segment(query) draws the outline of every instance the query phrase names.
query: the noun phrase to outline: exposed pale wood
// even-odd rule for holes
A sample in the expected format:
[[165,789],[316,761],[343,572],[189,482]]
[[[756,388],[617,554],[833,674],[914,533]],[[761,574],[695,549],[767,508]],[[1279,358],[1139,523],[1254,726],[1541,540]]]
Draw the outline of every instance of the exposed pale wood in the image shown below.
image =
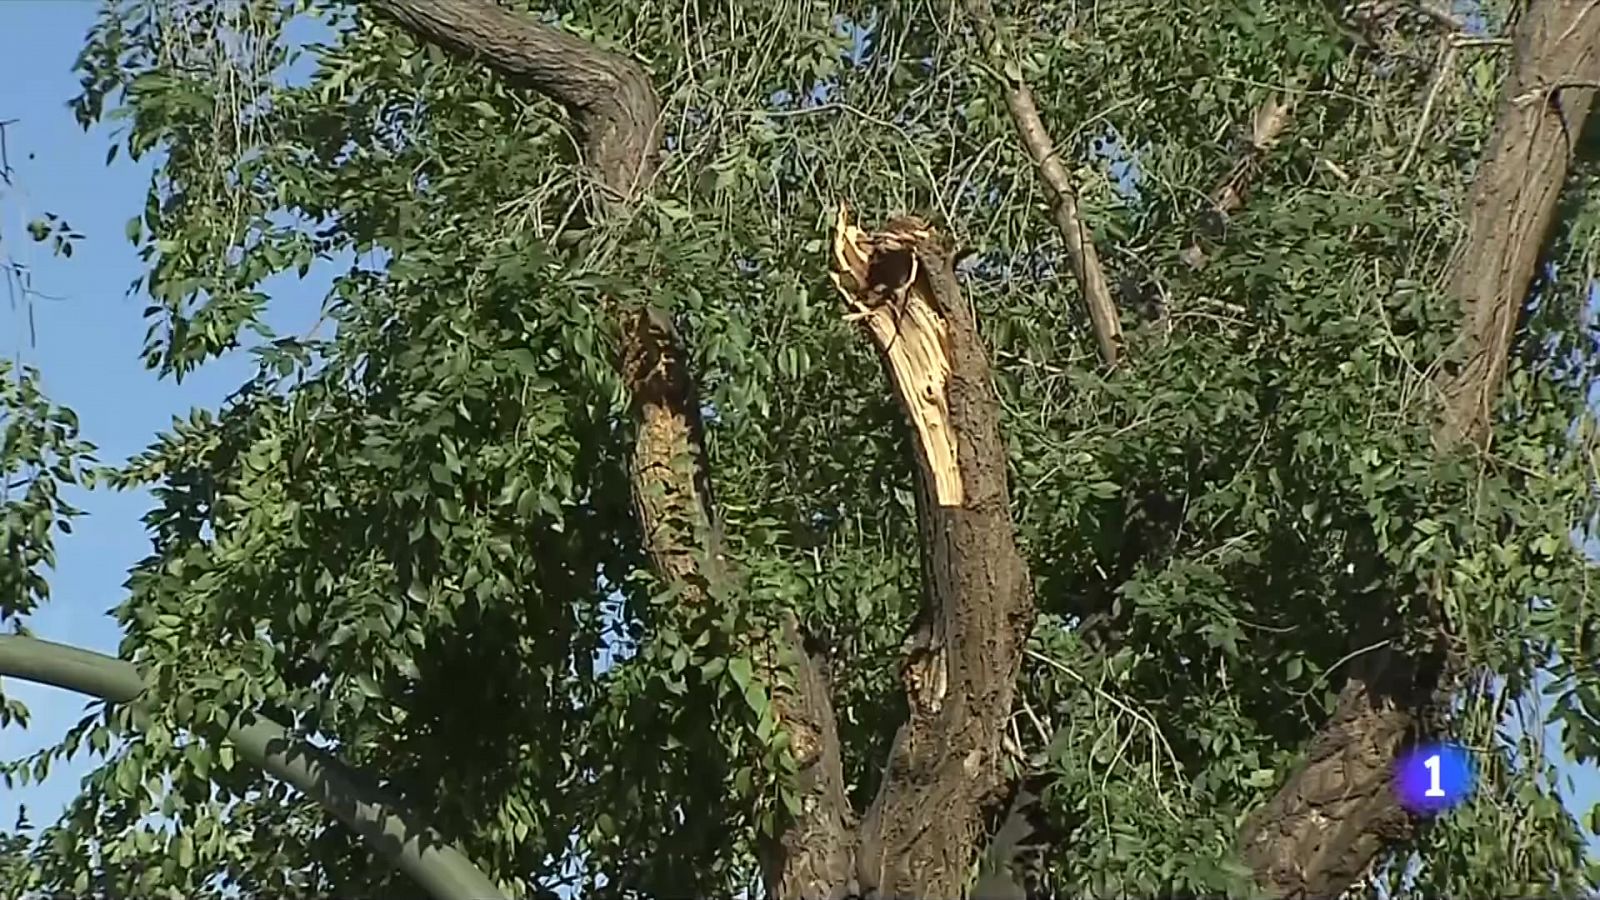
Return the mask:
[[1025,646],[1036,615],[1027,567],[1016,545],[1008,498],[1007,459],[999,428],[999,402],[974,316],[956,284],[949,241],[923,221],[904,216],[871,233],[856,228],[842,208],[834,234],[834,277],[853,319],[860,321],[881,354],[915,439],[917,509],[923,564],[923,604],[906,643],[901,675],[909,712],[894,738],[881,787],[862,819],[855,875],[859,894],[878,897],[961,897],[984,836],[984,812],[1003,800],[1010,786],[1003,745]]
[[[835,231],[832,279],[852,311],[847,318],[864,323],[887,361],[892,381],[920,445],[918,464],[926,467],[938,506],[961,506],[963,493],[946,392],[950,376],[947,323],[937,308],[932,289],[914,251],[914,241],[932,239],[931,230],[924,228],[873,236],[850,223],[848,206],[841,205]],[[892,269],[896,283],[873,283],[880,273],[873,270],[874,256],[896,258],[895,265],[878,265],[878,269]]]

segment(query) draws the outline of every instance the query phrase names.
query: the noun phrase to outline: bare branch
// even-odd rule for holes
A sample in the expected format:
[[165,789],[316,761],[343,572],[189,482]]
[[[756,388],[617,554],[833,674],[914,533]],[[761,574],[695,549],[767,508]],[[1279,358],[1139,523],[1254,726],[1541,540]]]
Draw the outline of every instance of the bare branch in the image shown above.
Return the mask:
[[1071,177],[1061,160],[1056,146],[1044,124],[1030,88],[1020,77],[1004,74],[1012,56],[999,29],[990,0],[967,0],[967,6],[979,34],[1003,79],[1006,104],[1024,147],[1037,168],[1052,204],[1052,218],[1065,243],[1088,313],[1102,363],[1109,367],[1117,365],[1123,342],[1121,321],[1089,229],[1083,222]]

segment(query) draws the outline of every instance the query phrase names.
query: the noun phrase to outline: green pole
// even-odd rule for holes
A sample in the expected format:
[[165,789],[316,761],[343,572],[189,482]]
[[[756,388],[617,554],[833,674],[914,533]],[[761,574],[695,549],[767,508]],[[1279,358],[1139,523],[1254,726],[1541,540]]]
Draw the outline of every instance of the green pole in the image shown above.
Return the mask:
[[[377,791],[354,780],[341,763],[311,745],[292,739],[283,727],[259,716],[252,724],[230,728],[226,736],[244,758],[306,794],[363,838],[374,850],[408,875],[436,900],[506,900],[505,895],[464,854]],[[0,674],[93,696],[114,703],[128,703],[144,693],[145,682],[131,663],[92,651],[28,637],[0,635]]]

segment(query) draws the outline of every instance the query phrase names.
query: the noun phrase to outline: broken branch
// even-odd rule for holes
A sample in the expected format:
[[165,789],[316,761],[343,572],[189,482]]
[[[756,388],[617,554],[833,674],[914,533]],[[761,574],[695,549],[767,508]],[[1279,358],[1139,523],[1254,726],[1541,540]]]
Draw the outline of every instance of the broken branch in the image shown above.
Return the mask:
[[848,208],[841,207],[834,235],[834,283],[879,350],[915,438],[917,506],[923,563],[923,606],[908,641],[902,674],[909,710],[895,737],[882,784],[863,821],[855,871],[861,895],[885,897],[960,897],[983,836],[984,812],[1001,800],[1011,779],[1006,770],[1004,740],[1025,645],[1036,618],[1028,570],[1016,545],[1008,498],[1006,454],[1000,437],[997,395],[971,309],[958,291],[948,241],[924,222],[907,216],[893,221],[882,231],[868,234],[851,223]]
[[[1264,157],[1278,141],[1291,119],[1295,100],[1272,94],[1265,99],[1253,114],[1250,141],[1229,172],[1211,191],[1205,217],[1212,220],[1206,230],[1219,233],[1226,225],[1229,218],[1243,206]],[[1200,243],[1196,241],[1180,252],[1180,258],[1193,269],[1203,268],[1209,261]]]

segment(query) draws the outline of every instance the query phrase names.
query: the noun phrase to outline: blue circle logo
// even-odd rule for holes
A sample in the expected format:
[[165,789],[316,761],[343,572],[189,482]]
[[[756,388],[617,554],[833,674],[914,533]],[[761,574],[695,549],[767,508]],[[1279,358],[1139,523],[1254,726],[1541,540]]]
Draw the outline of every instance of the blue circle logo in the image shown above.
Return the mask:
[[1475,774],[1472,756],[1465,748],[1448,743],[1423,744],[1402,755],[1397,763],[1395,773],[1395,790],[1400,803],[1413,814],[1434,815],[1454,807],[1469,797],[1473,787]]

